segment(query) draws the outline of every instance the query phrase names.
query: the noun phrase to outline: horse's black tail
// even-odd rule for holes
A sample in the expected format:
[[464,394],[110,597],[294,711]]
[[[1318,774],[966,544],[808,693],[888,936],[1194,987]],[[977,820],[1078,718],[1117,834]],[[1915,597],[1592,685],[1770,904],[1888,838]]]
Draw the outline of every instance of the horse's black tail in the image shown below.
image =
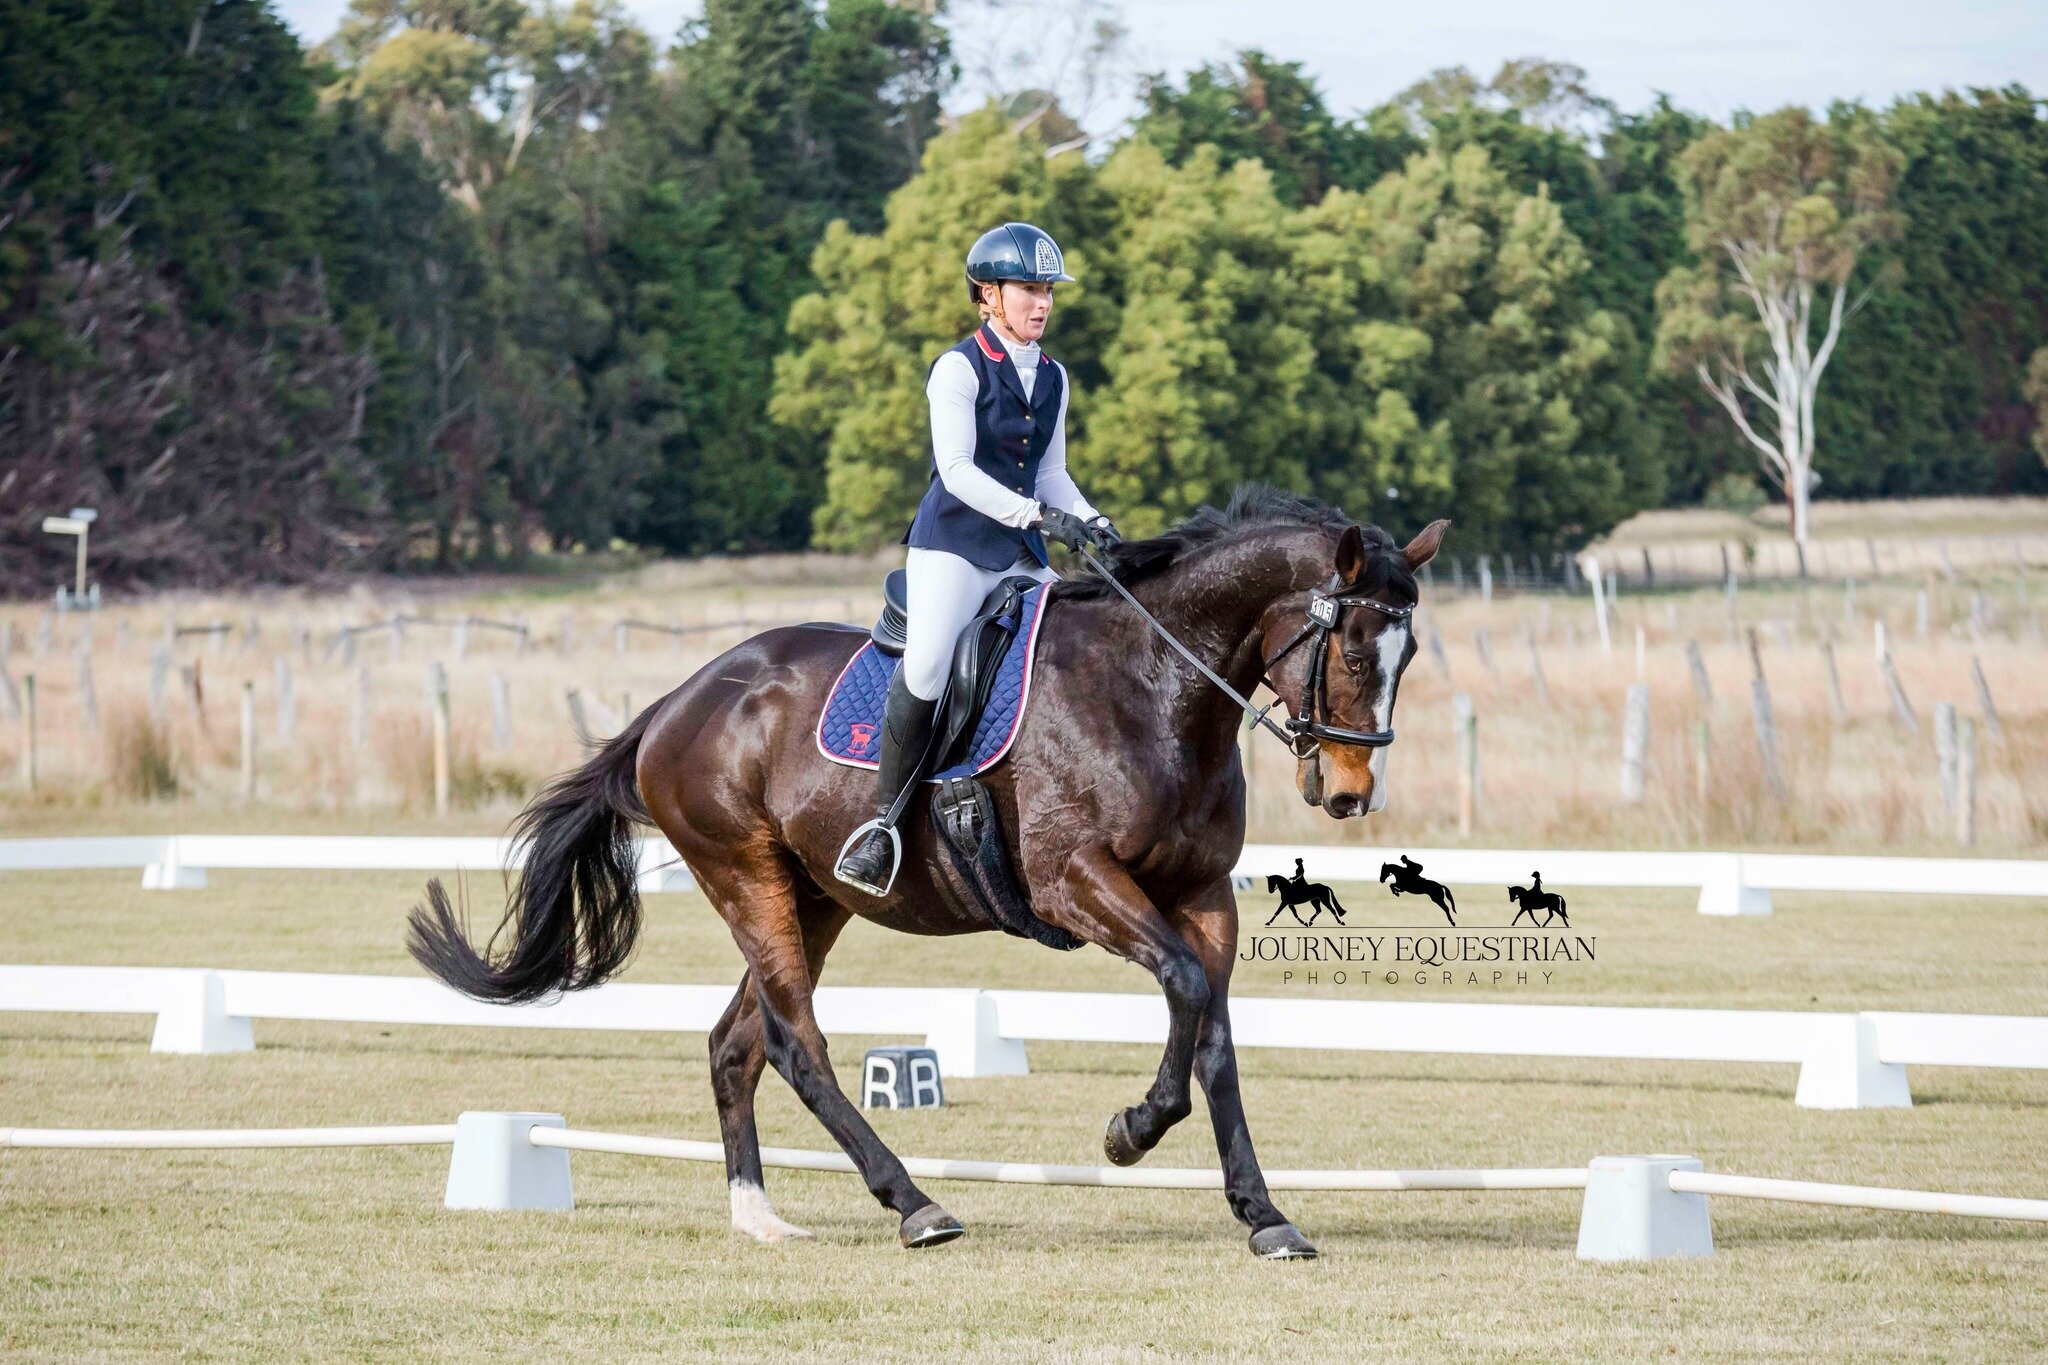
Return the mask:
[[[573,991],[597,985],[621,969],[632,953],[641,922],[633,825],[649,821],[636,781],[636,753],[654,708],[649,708],[577,769],[554,779],[524,809],[513,826],[512,839],[525,847],[525,866],[498,929],[481,952],[472,945],[438,878],[427,884],[428,905],[415,907],[409,917],[408,950],[429,973],[469,997],[499,1003],[529,1003],[558,990]],[[501,952],[497,941],[510,937]]]

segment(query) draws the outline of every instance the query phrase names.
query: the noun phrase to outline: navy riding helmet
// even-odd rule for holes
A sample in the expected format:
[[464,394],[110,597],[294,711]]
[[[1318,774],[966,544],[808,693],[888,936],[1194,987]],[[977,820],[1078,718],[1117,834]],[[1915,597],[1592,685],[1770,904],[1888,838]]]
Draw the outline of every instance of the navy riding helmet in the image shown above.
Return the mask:
[[975,297],[977,284],[1007,281],[1026,282],[1072,282],[1073,277],[1065,272],[1062,253],[1050,235],[1029,223],[1009,222],[988,232],[978,239],[968,253],[966,265],[970,297]]

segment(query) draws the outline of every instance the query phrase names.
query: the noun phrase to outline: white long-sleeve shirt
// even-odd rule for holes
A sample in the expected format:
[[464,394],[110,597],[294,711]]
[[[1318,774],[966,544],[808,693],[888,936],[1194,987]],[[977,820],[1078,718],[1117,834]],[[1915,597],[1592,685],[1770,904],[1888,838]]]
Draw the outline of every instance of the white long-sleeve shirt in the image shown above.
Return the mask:
[[[1055,361],[1062,380],[1061,400],[1051,440],[1037,467],[1032,499],[1009,489],[975,465],[973,457],[976,443],[975,408],[979,387],[974,367],[963,354],[948,350],[933,367],[927,386],[934,455],[939,476],[946,490],[962,502],[1005,525],[1023,530],[1039,519],[1042,504],[1068,511],[1086,520],[1099,514],[1083,497],[1066,468],[1065,424],[1071,388],[1065,369]],[[1040,368],[1040,348],[1036,344],[1013,342],[994,327],[988,329],[1006,349],[1016,367],[1028,402]]]

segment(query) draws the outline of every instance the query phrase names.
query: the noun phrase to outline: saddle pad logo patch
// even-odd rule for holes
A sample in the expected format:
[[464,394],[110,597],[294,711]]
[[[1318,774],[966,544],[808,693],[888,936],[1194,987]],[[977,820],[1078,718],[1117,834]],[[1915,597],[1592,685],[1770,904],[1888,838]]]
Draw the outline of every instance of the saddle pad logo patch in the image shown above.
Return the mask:
[[875,725],[864,722],[854,722],[849,725],[849,738],[847,747],[850,752],[861,755],[870,754],[877,729]]

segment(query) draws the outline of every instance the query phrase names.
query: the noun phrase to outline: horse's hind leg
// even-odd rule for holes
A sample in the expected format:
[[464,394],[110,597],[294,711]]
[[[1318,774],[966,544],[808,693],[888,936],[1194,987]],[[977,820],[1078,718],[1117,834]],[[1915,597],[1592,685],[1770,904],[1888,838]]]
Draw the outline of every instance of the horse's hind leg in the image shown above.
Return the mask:
[[1227,880],[1209,888],[1176,910],[1173,926],[1201,963],[1209,990],[1194,1058],[1194,1072],[1206,1096],[1224,1177],[1226,1198],[1234,1215],[1252,1231],[1251,1248],[1262,1257],[1276,1260],[1315,1257],[1315,1248],[1274,1206],[1257,1160],[1242,1103],[1227,1004],[1228,988],[1236,953],[1238,923],[1234,896]]
[[936,1245],[960,1236],[965,1229],[913,1183],[899,1159],[890,1151],[840,1089],[812,1005],[814,982],[798,912],[797,874],[788,867],[781,850],[764,844],[737,850],[724,866],[706,871],[705,891],[728,925],[748,965],[765,1059],[787,1082],[853,1162],[873,1196],[901,1217],[900,1238],[907,1248]]
[[[747,972],[729,1008],[710,1033],[711,1079],[726,1157],[733,1229],[771,1245],[789,1238],[807,1238],[812,1234],[778,1217],[766,1196],[754,1110],[755,1093],[767,1058],[755,983]],[[826,956],[849,917],[826,897],[803,898],[800,922],[806,963],[813,983],[818,979]]]

